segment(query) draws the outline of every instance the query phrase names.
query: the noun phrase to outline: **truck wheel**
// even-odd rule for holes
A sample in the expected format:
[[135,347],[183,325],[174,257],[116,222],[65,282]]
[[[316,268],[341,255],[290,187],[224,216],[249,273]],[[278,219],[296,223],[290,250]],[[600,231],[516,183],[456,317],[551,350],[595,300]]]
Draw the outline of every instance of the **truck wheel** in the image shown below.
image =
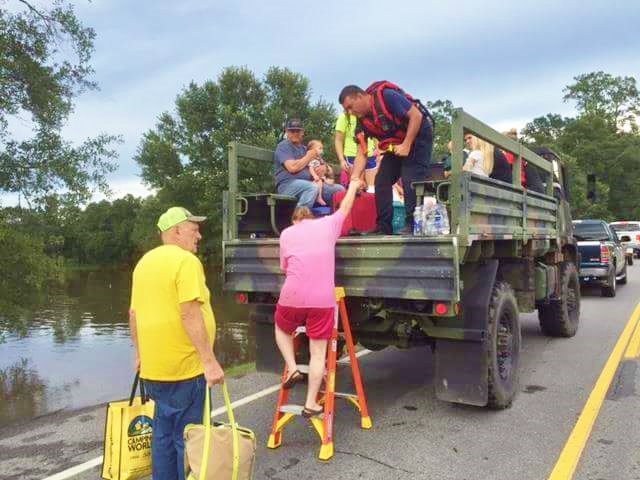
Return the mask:
[[627,265],[629,266],[633,266],[633,255],[629,255],[631,256],[627,256]]
[[621,280],[617,280],[617,284],[618,283],[622,285],[625,285],[627,282],[628,275],[627,270],[627,263],[625,263],[622,274],[623,276],[619,279]]
[[538,309],[538,313],[541,330],[545,335],[555,337],[570,337],[574,336],[578,328],[580,312],[580,287],[579,278],[575,264],[571,263],[563,263],[560,267],[560,298],[551,299],[548,305],[541,305]]
[[608,280],[608,286],[601,286],[601,296],[606,297],[616,297],[616,284],[615,265],[613,265]]
[[503,409],[510,406],[518,390],[518,375],[521,334],[518,307],[514,292],[509,284],[504,282],[495,282],[489,306],[487,339],[488,345],[487,351],[488,357],[488,407],[494,409]]

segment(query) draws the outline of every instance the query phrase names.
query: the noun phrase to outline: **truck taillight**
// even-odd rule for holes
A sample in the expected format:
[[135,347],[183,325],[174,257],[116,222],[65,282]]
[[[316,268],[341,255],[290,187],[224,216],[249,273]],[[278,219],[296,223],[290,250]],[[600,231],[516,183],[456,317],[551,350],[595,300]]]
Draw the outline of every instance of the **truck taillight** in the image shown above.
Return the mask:
[[448,313],[449,309],[448,305],[445,303],[436,303],[434,307],[434,312],[438,315],[445,315]]
[[600,250],[600,262],[604,264],[608,264],[610,260],[610,252],[608,247],[604,245],[601,245]]
[[636,235],[636,241],[640,242],[640,234],[638,235]]
[[245,293],[237,293],[235,297],[236,301],[236,303],[241,304],[247,304],[248,302],[248,295]]

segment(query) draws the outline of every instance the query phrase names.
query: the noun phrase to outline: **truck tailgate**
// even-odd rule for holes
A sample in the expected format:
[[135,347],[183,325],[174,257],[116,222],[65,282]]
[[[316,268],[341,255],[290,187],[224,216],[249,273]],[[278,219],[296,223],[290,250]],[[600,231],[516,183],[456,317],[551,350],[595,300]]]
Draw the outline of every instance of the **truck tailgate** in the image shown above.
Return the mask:
[[601,264],[601,243],[598,241],[578,241],[578,249],[580,253],[581,257],[581,264],[583,267],[598,266]]
[[[456,236],[428,237],[371,236],[342,238],[337,242],[336,257],[336,284],[345,287],[348,296],[409,299],[416,300],[441,300],[458,301],[459,284],[459,264],[457,240]],[[223,286],[226,291],[247,292],[267,292],[277,295],[285,278],[279,268],[279,248],[277,239],[229,240],[223,243]]]

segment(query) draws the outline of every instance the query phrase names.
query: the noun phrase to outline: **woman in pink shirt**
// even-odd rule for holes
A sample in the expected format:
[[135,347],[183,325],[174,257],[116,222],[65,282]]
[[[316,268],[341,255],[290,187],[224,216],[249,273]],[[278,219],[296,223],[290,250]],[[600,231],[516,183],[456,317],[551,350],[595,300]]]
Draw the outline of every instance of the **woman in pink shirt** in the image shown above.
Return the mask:
[[316,401],[324,373],[327,344],[334,324],[335,301],[335,244],[340,235],[343,222],[351,210],[357,192],[361,187],[361,180],[350,182],[347,193],[338,210],[332,215],[315,219],[307,207],[297,207],[292,218],[294,224],[285,229],[280,236],[280,265],[285,274],[285,279],[276,308],[275,317],[275,332],[276,342],[285,360],[288,375],[284,383],[284,388],[290,388],[303,377],[296,364],[293,342],[293,334],[298,326],[306,325],[310,350],[309,377],[307,394],[303,415],[308,416],[316,415],[322,412],[322,408]]

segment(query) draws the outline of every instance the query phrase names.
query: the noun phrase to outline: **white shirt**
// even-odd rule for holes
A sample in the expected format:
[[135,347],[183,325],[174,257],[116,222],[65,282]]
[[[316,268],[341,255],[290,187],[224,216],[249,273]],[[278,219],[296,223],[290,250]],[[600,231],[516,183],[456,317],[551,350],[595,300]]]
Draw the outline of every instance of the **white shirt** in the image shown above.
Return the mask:
[[489,177],[484,168],[483,152],[479,150],[474,150],[469,153],[463,169],[464,170],[482,176]]

